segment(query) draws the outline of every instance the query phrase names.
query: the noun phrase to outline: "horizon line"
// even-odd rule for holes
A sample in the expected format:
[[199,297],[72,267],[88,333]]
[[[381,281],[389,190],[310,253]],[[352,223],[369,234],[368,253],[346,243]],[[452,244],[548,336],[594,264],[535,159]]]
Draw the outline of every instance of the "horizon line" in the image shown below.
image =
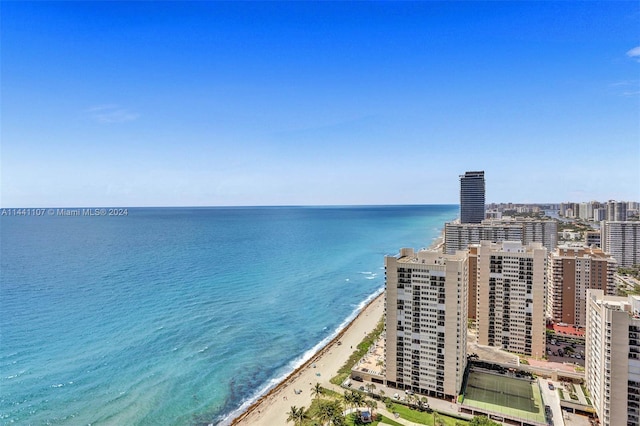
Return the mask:
[[[387,203],[375,204],[367,203],[365,204],[267,204],[225,205],[78,205],[28,206],[10,207],[0,206],[0,210],[39,209],[79,209],[102,208],[317,208],[321,207],[325,208],[330,207],[387,207],[410,206],[460,206],[459,203]],[[544,205],[552,205],[566,203],[572,203],[575,201],[547,202],[529,202],[493,201],[485,203],[485,206],[491,204],[500,204],[531,205],[535,206]]]
[[57,206],[31,206],[9,207],[0,206],[0,210],[38,209],[80,209],[103,208],[306,208],[329,207],[382,207],[413,206],[459,206],[459,204],[443,203],[402,203],[398,204],[298,204],[246,205],[163,205],[93,205],[65,206],[55,205]]

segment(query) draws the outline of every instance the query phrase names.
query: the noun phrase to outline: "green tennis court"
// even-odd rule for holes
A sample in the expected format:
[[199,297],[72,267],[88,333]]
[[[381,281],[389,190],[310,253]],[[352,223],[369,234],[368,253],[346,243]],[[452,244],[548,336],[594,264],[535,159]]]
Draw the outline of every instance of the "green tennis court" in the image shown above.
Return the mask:
[[508,416],[545,422],[544,407],[540,391],[537,382],[533,381],[477,371],[470,371],[464,394],[464,405],[501,413]]

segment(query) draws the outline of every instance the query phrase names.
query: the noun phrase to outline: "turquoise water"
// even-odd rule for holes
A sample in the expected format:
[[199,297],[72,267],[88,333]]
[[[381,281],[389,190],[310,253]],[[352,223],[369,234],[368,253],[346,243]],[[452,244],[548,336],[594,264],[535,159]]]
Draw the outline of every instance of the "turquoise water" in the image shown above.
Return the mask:
[[445,222],[458,216],[457,205],[432,205],[424,206],[207,208],[134,208],[124,217],[1,217],[0,378],[0,423],[5,424],[177,424],[224,423],[300,364],[345,325],[361,307],[384,287],[383,255],[396,253],[400,247],[425,247],[439,234]]

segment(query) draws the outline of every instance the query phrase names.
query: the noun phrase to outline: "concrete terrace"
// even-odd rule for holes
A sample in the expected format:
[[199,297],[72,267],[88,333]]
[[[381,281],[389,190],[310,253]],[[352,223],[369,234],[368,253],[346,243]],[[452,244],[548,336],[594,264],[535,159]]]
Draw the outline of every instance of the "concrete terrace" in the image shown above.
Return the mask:
[[385,343],[384,336],[381,336],[352,370],[352,376],[358,375],[358,373],[363,373],[360,377],[371,376],[379,376],[381,379],[384,375],[384,357]]

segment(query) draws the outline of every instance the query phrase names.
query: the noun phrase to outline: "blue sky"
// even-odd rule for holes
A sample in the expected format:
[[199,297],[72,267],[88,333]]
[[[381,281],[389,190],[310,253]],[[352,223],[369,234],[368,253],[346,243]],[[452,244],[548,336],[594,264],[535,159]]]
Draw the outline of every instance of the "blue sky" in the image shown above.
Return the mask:
[[109,206],[392,204],[458,203],[459,175],[468,170],[485,170],[488,202],[545,202],[640,199],[640,6],[638,2],[341,2],[337,3],[105,2],[1,2],[1,199],[2,207]]

